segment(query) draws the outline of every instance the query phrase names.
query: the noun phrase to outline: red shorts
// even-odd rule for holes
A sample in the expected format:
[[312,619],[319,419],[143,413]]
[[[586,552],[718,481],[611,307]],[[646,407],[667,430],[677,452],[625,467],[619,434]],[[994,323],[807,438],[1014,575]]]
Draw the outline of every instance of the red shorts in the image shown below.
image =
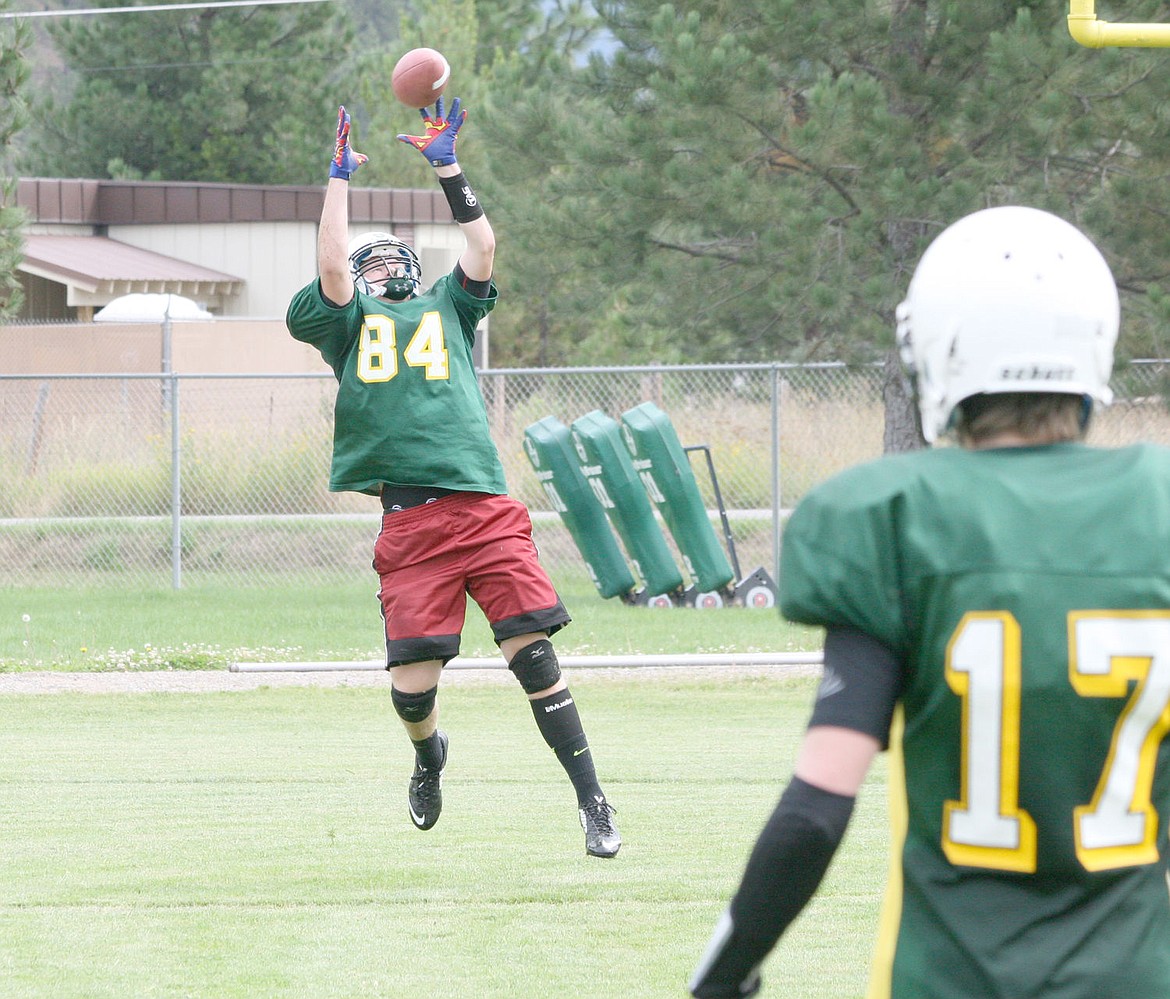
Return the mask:
[[444,663],[459,653],[468,593],[485,614],[496,642],[532,632],[554,633],[571,620],[540,561],[533,541],[531,521],[526,506],[509,496],[465,492],[444,496],[431,503],[384,514],[382,528],[375,545],[373,566],[380,579],[379,597],[386,626],[387,666],[440,658]]

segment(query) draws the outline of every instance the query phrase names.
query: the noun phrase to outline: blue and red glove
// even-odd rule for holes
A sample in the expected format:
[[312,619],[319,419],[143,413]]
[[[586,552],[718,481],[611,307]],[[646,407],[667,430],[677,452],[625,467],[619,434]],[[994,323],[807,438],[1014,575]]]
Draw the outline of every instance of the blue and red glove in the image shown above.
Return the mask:
[[340,178],[348,181],[353,173],[368,160],[368,157],[353,150],[349,144],[350,122],[350,116],[343,106],[339,106],[338,116],[337,136],[329,172],[330,178]]
[[466,110],[460,111],[461,100],[457,97],[453,102],[449,114],[444,117],[444,106],[443,97],[438,97],[433,117],[426,108],[420,109],[425,132],[422,136],[399,134],[397,138],[419,150],[432,166],[456,164],[455,145],[458,132],[467,116]]

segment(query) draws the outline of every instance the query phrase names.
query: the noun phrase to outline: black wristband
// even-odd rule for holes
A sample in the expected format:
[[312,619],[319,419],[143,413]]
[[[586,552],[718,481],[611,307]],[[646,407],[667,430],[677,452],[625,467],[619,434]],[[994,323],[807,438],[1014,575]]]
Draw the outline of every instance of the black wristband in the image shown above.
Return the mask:
[[466,180],[464,174],[461,172],[453,176],[447,177],[440,177],[439,181],[451,209],[454,220],[458,223],[470,222],[482,217],[485,213],[476,196]]

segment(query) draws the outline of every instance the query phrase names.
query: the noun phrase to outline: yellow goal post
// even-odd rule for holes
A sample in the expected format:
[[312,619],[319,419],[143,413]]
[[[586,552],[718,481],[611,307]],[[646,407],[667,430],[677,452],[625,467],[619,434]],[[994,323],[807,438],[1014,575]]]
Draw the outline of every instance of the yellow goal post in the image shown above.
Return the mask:
[[1091,48],[1114,47],[1140,47],[1151,48],[1170,47],[1170,23],[1116,23],[1099,20],[1095,12],[1095,0],[1070,0],[1068,27],[1073,39],[1082,45]]

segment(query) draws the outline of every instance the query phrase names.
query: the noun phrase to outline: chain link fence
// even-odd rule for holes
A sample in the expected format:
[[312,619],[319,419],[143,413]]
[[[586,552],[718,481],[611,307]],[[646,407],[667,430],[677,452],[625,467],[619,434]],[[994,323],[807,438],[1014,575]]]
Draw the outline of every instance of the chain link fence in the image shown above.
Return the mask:
[[[0,587],[70,587],[99,584],[177,588],[205,583],[325,585],[368,572],[381,511],[376,497],[327,492],[335,381],[327,374],[216,375],[148,374],[58,375],[0,375]],[[585,573],[580,553],[549,504],[523,451],[524,428],[551,414],[567,424],[596,409],[618,420],[627,409],[651,400],[670,416],[683,447],[707,447],[714,473],[694,450],[691,462],[717,533],[724,534],[715,485],[725,510],[731,550],[744,576],[759,566],[775,575],[782,516],[810,487],[848,466],[881,454],[883,430],[882,371],[827,364],[494,370],[481,374],[481,386],[512,493],[529,505],[544,562],[553,576]],[[1164,382],[1170,369],[1161,361],[1127,365],[1113,381],[1119,400],[1097,418],[1091,440],[1111,444],[1142,440],[1170,443]]]

